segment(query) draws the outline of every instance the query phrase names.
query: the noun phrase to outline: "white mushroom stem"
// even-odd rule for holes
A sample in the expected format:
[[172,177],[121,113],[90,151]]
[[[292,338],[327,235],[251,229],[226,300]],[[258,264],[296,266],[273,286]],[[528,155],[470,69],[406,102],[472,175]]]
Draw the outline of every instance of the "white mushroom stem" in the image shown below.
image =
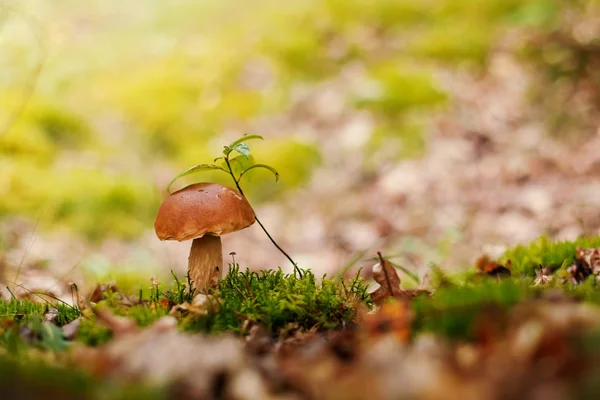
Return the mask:
[[188,261],[188,268],[190,272],[190,277],[194,282],[196,290],[201,293],[206,293],[209,288],[214,287],[222,275],[223,263],[221,240],[220,236],[212,235],[205,235],[193,240]]

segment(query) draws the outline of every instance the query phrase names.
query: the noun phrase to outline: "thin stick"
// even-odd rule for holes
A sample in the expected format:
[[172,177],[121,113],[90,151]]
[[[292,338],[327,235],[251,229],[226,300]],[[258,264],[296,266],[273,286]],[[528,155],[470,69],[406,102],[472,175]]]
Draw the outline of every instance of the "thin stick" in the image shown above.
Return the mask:
[[[302,278],[302,272],[292,258],[279,246],[266,229],[259,219],[255,213],[255,219],[266,235],[277,249],[291,262],[294,267],[294,276],[297,273],[300,279]],[[229,172],[233,179],[238,190],[242,196],[246,197],[240,185],[239,186],[239,181],[235,176],[229,161],[229,154],[223,158],[224,159],[229,170]]]

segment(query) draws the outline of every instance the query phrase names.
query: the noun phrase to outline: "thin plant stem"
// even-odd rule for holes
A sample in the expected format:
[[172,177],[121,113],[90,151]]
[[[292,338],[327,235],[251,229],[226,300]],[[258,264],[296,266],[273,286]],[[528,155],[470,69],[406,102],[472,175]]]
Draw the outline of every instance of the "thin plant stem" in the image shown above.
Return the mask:
[[[298,274],[299,278],[302,279],[302,272],[294,261],[277,243],[274,239],[269,233],[259,219],[255,213],[255,219],[266,235],[272,243],[292,264],[294,268],[294,275]],[[230,174],[233,179],[238,190],[242,196],[246,197],[239,183],[239,179],[236,178],[229,161],[229,155],[226,155],[224,158]]]

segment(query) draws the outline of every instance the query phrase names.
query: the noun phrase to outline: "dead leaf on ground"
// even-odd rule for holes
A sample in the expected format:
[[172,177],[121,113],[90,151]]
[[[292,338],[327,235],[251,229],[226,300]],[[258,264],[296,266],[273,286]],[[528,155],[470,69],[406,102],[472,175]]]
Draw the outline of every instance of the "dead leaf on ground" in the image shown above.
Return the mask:
[[111,291],[113,293],[119,293],[119,290],[115,283],[108,283],[106,284],[98,284],[94,289],[90,295],[89,301],[93,303],[97,303],[104,299],[104,295],[107,291]]
[[94,307],[93,311],[101,322],[103,322],[113,333],[116,338],[132,333],[138,332],[138,327],[136,322],[132,318],[116,316],[109,309],[105,308]]
[[380,262],[373,267],[373,279],[381,286],[370,294],[373,301],[376,305],[381,305],[386,300],[391,297],[401,300],[405,300],[412,297],[410,293],[401,289],[400,286],[401,281],[396,270],[390,262],[384,259],[380,252],[378,252],[379,261]]
[[384,303],[376,314],[367,314],[363,320],[365,329],[369,338],[377,339],[383,336],[391,335],[402,342],[406,342],[410,336],[410,331],[413,314],[407,301],[403,301]]
[[[511,276],[511,272],[510,269],[489,258],[486,254],[477,259],[476,263],[476,267],[480,273],[488,275],[493,277],[500,278]],[[507,265],[508,267],[510,264],[510,259]]]
[[585,265],[592,273],[596,274],[600,274],[600,248],[587,248],[577,247],[576,252],[576,261],[577,261]]
[[570,274],[573,283],[582,283],[590,274],[600,275],[600,248],[587,248],[577,247],[574,262],[567,270]]
[[53,307],[51,307],[50,306],[44,315],[43,320],[43,322],[54,322],[58,316],[59,314],[59,310]]
[[553,278],[552,273],[549,267],[543,267],[545,268],[540,268],[535,271],[536,275],[536,277],[534,281],[533,286],[543,286],[549,284],[553,281]]
[[[186,334],[177,331],[174,317],[166,316],[144,329],[129,330],[127,334],[117,336],[110,342],[97,348],[76,347],[72,353],[75,364],[80,366],[99,378],[126,380],[132,382],[147,382],[158,385],[167,385],[168,397],[186,399],[217,398],[258,400],[268,398],[264,382],[259,373],[253,366],[245,353],[242,341],[230,335],[212,336]],[[108,322],[114,326],[114,320],[110,316]],[[110,314],[104,313],[104,317]]]
[[63,334],[65,339],[69,340],[73,340],[77,334],[78,330],[79,332],[79,327],[83,318],[84,317],[79,317],[67,324],[62,327]]
[[205,316],[211,313],[219,312],[219,304],[217,300],[213,296],[205,294],[199,294],[194,297],[191,304],[187,302],[173,306],[168,314],[172,316],[179,317],[188,314],[193,314],[199,316]]

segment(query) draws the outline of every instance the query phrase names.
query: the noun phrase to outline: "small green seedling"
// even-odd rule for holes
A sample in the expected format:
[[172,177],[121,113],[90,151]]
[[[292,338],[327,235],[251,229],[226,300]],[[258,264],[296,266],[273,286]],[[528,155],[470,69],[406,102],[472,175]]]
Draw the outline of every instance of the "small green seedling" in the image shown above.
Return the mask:
[[[279,177],[278,172],[272,167],[265,164],[255,163],[253,156],[252,158],[250,148],[246,142],[257,139],[264,140],[262,136],[258,135],[246,135],[225,146],[221,156],[214,159],[212,164],[198,164],[187,169],[177,175],[168,185],[167,190],[170,194],[170,187],[180,178],[197,172],[211,170],[222,171],[230,175],[234,182],[237,189],[242,196],[246,197],[240,185],[241,180],[245,174],[254,169],[265,169],[274,174],[276,181]],[[254,217],[256,221],[276,248],[291,262],[294,267],[294,274],[301,278],[302,274],[301,270],[291,257],[280,247],[266,229],[257,216]],[[237,153],[237,156],[231,157]]]

